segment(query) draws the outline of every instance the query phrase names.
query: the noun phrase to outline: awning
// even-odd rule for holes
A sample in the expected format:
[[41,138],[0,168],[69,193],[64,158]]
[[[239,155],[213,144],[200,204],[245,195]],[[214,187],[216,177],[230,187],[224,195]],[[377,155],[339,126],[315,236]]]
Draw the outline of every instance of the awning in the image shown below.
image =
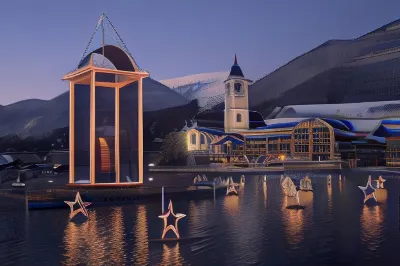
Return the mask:
[[231,143],[239,144],[239,145],[244,143],[244,141],[234,136],[230,136],[228,135],[221,138],[222,139],[217,140],[210,144],[213,145],[220,145],[225,143],[229,141],[233,142]]

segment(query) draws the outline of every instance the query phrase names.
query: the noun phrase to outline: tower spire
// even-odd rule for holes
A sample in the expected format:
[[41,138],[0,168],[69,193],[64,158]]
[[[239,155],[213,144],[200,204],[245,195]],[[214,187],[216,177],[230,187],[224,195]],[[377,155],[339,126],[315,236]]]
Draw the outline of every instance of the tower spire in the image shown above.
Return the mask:
[[234,64],[237,65],[237,57],[235,52]]

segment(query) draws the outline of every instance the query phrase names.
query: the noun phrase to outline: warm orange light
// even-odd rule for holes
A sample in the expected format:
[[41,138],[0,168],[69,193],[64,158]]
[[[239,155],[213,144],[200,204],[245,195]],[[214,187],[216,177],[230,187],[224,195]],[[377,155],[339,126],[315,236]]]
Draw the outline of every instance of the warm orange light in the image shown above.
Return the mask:
[[238,195],[238,193],[234,185],[233,184],[229,184],[231,185],[227,186],[227,190],[226,195]]
[[100,145],[100,149],[101,171],[104,172],[110,172],[111,170],[111,165],[110,150],[108,145],[105,139],[101,137],[99,139]]
[[[164,228],[163,233],[161,238],[164,239],[165,235],[169,230],[173,231],[178,239],[180,238],[179,232],[178,229],[178,221],[187,216],[184,214],[178,213],[176,214],[174,213],[173,208],[172,202],[171,200],[168,207],[168,211],[164,214],[160,215],[159,218],[162,218],[164,222]],[[171,213],[175,220],[175,225],[168,225],[167,227],[167,219]]]
[[[70,207],[70,214],[69,216],[71,220],[76,214],[80,212],[87,217],[88,217],[88,213],[86,209],[87,205],[88,206],[92,204],[88,202],[83,202],[83,200],[82,200],[79,192],[77,192],[74,202],[67,201],[63,201]],[[77,204],[79,205],[79,208],[75,210],[74,209],[74,205]]]
[[280,155],[279,157],[281,161],[284,161],[286,157],[285,155]]

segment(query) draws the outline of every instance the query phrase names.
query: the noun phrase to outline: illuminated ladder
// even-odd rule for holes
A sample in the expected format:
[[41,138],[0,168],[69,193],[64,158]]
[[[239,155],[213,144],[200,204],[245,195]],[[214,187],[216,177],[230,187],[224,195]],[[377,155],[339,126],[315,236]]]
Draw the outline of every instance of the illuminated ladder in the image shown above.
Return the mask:
[[111,165],[110,150],[108,145],[105,139],[101,137],[100,139],[99,137],[100,147],[100,159],[101,163],[100,164],[101,168],[101,172],[105,173],[109,173],[111,170]]

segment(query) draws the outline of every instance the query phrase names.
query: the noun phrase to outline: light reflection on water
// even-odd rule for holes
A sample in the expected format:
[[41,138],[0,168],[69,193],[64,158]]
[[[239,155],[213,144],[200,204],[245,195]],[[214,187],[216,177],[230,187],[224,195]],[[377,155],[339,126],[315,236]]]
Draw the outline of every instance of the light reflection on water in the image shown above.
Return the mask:
[[[378,261],[382,264],[393,265],[393,249],[400,241],[398,226],[398,204],[400,180],[388,179],[385,189],[376,190],[376,196],[379,206],[363,206],[363,193],[358,189],[357,185],[365,185],[368,174],[359,182],[347,178],[340,181],[333,175],[332,185],[328,186],[325,175],[320,178],[312,176],[314,192],[299,192],[299,202],[306,208],[301,210],[289,210],[285,208],[295,203],[295,199],[283,196],[280,188],[278,176],[268,176],[266,183],[260,176],[246,176],[246,184],[240,188],[239,196],[218,195],[214,203],[213,197],[201,200],[176,200],[172,197],[175,212],[188,214],[185,218],[179,221],[179,229],[181,236],[186,241],[179,242],[157,243],[151,241],[159,238],[162,231],[162,220],[158,218],[161,210],[159,202],[97,207],[89,208],[89,221],[84,218],[73,221],[68,220],[68,209],[56,210],[29,211],[29,220],[24,218],[24,211],[20,214],[0,216],[0,228],[14,226],[10,232],[28,231],[26,236],[21,235],[15,238],[9,237],[0,242],[0,253],[2,259],[15,265],[27,265],[27,259],[42,263],[45,257],[47,265],[56,265],[60,262],[65,265],[243,265],[252,264],[287,265],[291,264],[308,265],[311,261],[319,265],[336,265],[342,263],[372,265]],[[235,182],[239,182],[240,175],[234,177]],[[8,247],[14,247],[12,254]]]

